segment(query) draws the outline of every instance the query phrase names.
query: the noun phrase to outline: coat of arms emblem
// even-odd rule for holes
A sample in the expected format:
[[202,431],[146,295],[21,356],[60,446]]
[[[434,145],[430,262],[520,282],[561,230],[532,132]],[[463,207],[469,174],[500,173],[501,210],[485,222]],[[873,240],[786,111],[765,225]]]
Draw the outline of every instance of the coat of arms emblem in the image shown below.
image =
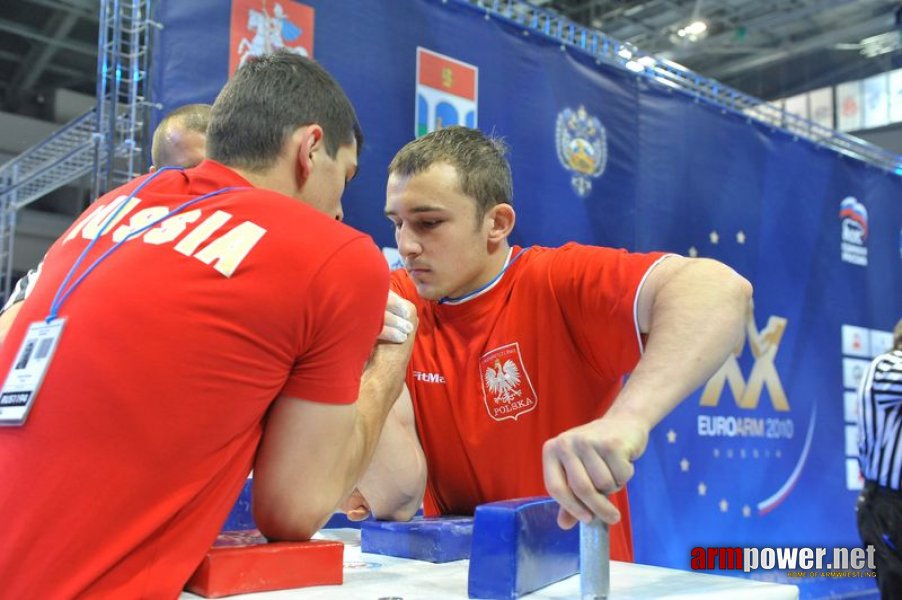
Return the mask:
[[506,419],[518,420],[519,416],[534,409],[537,405],[537,397],[522,361],[518,344],[513,343],[495,349],[483,355],[480,360],[479,368],[485,403],[489,416],[498,421]]
[[230,44],[230,74],[232,74],[250,58],[267,54],[283,49],[306,57],[313,55],[314,11],[312,7],[290,0],[232,0]]
[[566,108],[558,114],[556,128],[556,144],[558,157],[562,165],[572,173],[571,184],[575,192],[581,197],[586,197],[591,190],[591,179],[599,177],[605,169],[607,160],[607,149],[606,130],[597,117],[589,115],[583,105],[576,110]]

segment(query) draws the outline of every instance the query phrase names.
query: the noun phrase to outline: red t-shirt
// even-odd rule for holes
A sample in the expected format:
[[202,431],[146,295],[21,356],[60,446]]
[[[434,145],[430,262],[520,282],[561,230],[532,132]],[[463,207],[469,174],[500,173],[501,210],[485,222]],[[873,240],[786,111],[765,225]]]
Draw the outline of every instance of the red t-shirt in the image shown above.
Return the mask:
[[[547,494],[543,481],[542,443],[562,432],[600,417],[609,407],[620,388],[622,376],[632,370],[641,355],[641,341],[635,317],[637,292],[644,277],[661,254],[634,254],[612,249],[568,244],[558,249],[530,247],[516,258],[493,288],[459,304],[441,304],[420,299],[406,271],[394,271],[391,288],[417,305],[420,324],[407,379],[413,402],[418,432],[429,465],[425,505],[426,514],[471,514],[478,504],[519,497]],[[611,528],[611,557],[618,560],[633,560],[627,496],[624,490],[611,498],[623,515],[622,523]],[[517,257],[521,249],[514,247],[512,256]]]
[[[175,598],[217,535],[251,468],[268,406],[281,394],[323,403],[346,404],[356,401],[362,369],[381,326],[389,280],[386,263],[370,238],[287,196],[259,189],[244,189],[206,199],[124,244],[97,267],[63,305],[60,315],[67,319],[57,351],[24,427],[0,428],[0,514],[5,515],[0,553],[3,595],[12,598]],[[48,251],[40,277],[0,351],[0,372],[5,378],[28,324],[46,316],[56,289],[101,222],[95,219],[140,182],[134,181],[100,199]],[[106,230],[78,273],[128,231],[119,227],[143,223],[190,199],[226,186],[251,187],[245,179],[218,163],[207,161],[194,170],[162,173],[138,194],[140,203],[124,210],[116,224]]]

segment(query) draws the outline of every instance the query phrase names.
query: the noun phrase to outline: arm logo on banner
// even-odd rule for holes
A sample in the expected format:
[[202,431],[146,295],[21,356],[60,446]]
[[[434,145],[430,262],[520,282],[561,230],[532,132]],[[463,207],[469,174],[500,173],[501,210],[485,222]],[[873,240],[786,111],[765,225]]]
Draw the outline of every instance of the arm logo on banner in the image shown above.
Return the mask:
[[280,49],[286,49],[306,57],[313,57],[314,8],[291,0],[232,0],[231,19],[229,72],[230,76],[251,57],[271,53]]
[[591,180],[600,177],[604,171],[607,161],[607,147],[606,130],[598,118],[588,114],[584,106],[581,106],[575,111],[567,107],[558,114],[556,126],[556,144],[559,161],[572,175],[571,184],[577,195],[584,198],[590,193],[592,185]]
[[753,410],[758,407],[762,391],[766,386],[773,409],[778,412],[788,412],[790,407],[774,362],[787,325],[787,319],[771,315],[765,328],[759,331],[750,310],[746,325],[747,341],[754,359],[754,364],[748,380],[744,380],[736,358],[743,352],[741,347],[735,349],[722,366],[708,381],[701,396],[700,406],[718,407],[724,384],[728,383],[737,406],[741,408]]
[[[701,392],[697,411],[685,422],[685,438],[672,428],[666,433],[668,445],[679,445],[679,450],[672,452],[674,475],[697,493],[699,504],[712,511],[729,514],[736,508],[741,518],[765,515],[784,502],[795,488],[809,459],[816,421],[816,405],[808,398],[797,399],[803,406],[791,406],[784,389],[777,363],[778,352],[789,325],[788,318],[770,315],[764,328],[759,330],[751,304],[746,321],[746,339],[740,342],[718,371],[710,378]],[[722,462],[740,461],[741,468],[732,467],[725,475]],[[733,395],[733,402],[723,402],[723,396]],[[751,363],[748,378],[743,375],[743,365],[747,370]],[[810,411],[802,423],[798,417]],[[751,352],[743,356],[746,346]]]
[[478,67],[423,48],[417,47],[417,66],[415,124],[415,136],[420,137],[435,130],[455,125],[462,125],[472,128],[477,127],[478,99]]

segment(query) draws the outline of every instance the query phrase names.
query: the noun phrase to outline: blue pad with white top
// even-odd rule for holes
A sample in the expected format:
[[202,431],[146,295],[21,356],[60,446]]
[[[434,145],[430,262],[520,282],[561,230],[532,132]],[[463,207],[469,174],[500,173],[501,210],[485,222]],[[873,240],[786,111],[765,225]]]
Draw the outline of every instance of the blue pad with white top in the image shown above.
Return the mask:
[[441,563],[469,558],[473,529],[473,517],[451,517],[429,518],[416,517],[408,522],[364,521],[361,527],[361,548],[363,552]]
[[575,574],[579,572],[579,556],[580,540],[578,526],[568,530],[561,529],[556,522],[559,505],[552,498],[535,497],[479,505],[475,513],[472,549],[469,566],[468,597],[492,600],[512,600]]

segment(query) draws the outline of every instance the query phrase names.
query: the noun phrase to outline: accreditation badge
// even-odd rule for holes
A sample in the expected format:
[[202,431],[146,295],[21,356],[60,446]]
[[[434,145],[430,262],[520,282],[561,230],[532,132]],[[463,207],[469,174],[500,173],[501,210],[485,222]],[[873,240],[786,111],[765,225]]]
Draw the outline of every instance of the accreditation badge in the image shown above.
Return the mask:
[[65,319],[57,318],[50,322],[40,321],[31,324],[20,347],[9,373],[0,390],[0,426],[19,426],[23,425],[36,398],[38,391],[50,364],[61,335]]

